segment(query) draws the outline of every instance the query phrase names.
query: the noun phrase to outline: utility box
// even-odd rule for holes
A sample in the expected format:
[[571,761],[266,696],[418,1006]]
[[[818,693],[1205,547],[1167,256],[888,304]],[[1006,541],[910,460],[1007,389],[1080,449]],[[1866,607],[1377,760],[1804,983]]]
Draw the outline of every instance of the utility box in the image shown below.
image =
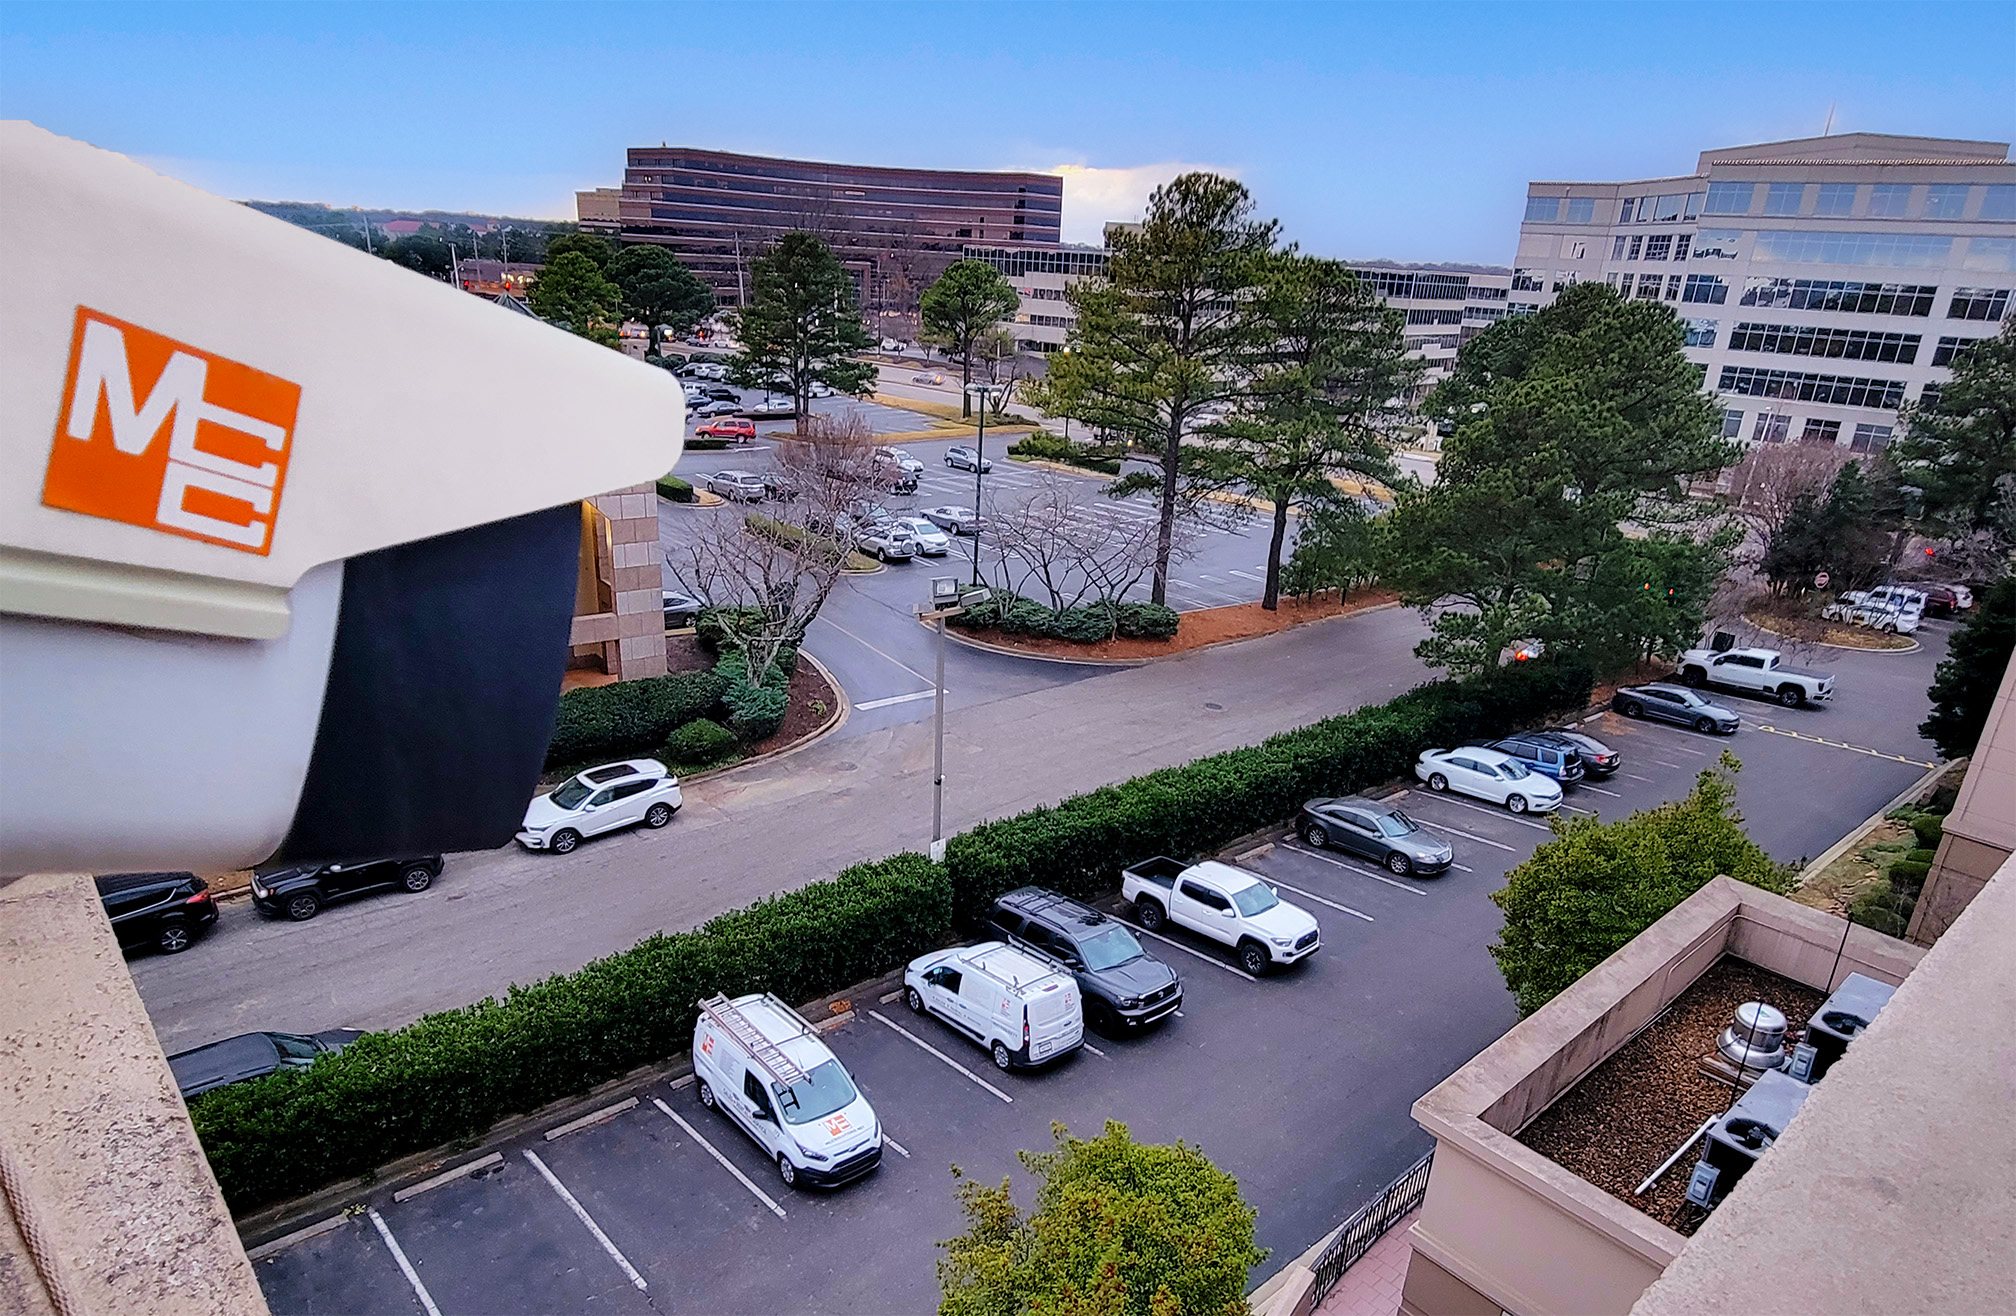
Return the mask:
[[1689,1200],[1700,1206],[1712,1208],[1722,1200],[1755,1162],[1783,1133],[1811,1090],[1809,1086],[1775,1070],[1764,1073],[1727,1113],[1710,1126],[1703,1154],[1689,1185]]
[[1814,1050],[1807,1082],[1818,1082],[1842,1056],[1852,1040],[1864,1031],[1894,995],[1896,988],[1861,974],[1850,974],[1814,1015],[1809,1023],[1804,1039]]

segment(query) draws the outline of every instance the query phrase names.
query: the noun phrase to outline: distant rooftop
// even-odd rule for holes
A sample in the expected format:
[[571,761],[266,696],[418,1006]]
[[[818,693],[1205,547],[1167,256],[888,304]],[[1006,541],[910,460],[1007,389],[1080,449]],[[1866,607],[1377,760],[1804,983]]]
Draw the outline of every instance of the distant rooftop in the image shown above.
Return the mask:
[[1857,132],[1707,150],[1700,153],[1696,172],[1706,174],[1712,164],[1892,164],[1998,164],[2007,162],[2009,143],[1983,140],[1949,139]]

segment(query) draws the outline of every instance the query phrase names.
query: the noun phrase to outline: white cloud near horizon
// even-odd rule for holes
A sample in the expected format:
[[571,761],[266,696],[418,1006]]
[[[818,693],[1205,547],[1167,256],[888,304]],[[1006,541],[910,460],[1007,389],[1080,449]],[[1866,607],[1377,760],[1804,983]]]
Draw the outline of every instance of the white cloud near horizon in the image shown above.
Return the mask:
[[1150,192],[1186,172],[1207,170],[1237,178],[1238,171],[1229,167],[1175,162],[1164,162],[1123,168],[1104,168],[1073,164],[1058,165],[1046,170],[1064,177],[1062,240],[1068,243],[1102,244],[1104,226],[1110,222],[1134,222],[1142,217]]

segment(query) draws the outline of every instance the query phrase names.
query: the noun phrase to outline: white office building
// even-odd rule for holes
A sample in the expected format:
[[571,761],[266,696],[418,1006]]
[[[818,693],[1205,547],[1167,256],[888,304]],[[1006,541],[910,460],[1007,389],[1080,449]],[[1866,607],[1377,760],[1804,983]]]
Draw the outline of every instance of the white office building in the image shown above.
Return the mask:
[[1893,437],[1898,405],[1939,389],[1956,352],[1999,331],[2016,285],[2016,168],[2004,143],[1853,133],[1702,152],[1691,175],[1617,183],[1534,182],[1530,185],[1508,304],[1512,315],[1538,310],[1574,281],[1602,280],[1629,297],[1663,302],[1687,324],[1687,350],[1724,406],[1724,434],[1750,442],[1830,442],[1873,453]]

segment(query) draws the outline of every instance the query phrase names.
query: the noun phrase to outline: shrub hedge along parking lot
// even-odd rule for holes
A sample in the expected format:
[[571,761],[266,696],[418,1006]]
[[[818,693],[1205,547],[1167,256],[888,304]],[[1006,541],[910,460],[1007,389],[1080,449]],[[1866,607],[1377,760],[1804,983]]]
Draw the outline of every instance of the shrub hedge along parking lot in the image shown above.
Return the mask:
[[1388,702],[998,821],[952,838],[942,866],[912,853],[854,866],[825,881],[725,914],[692,932],[660,934],[584,968],[386,1033],[371,1034],[308,1068],[214,1090],[192,1101],[190,1114],[228,1202],[241,1211],[360,1174],[402,1155],[482,1134],[491,1124],[680,1053],[689,1045],[698,999],[768,990],[791,1002],[810,999],[880,975],[942,943],[954,924],[973,926],[996,895],[1031,882],[1087,898],[1112,889],[1121,866],[1150,854],[1196,855],[1287,817],[1309,796],[1347,793],[1405,773],[1421,750],[1500,734],[1556,711],[1586,705],[1592,681],[1586,666],[1551,657],[1479,680],[1432,682]]
[[577,689],[562,695],[546,757],[547,768],[657,752],[673,730],[706,715],[721,701],[728,688],[729,680],[713,672],[690,672]]

